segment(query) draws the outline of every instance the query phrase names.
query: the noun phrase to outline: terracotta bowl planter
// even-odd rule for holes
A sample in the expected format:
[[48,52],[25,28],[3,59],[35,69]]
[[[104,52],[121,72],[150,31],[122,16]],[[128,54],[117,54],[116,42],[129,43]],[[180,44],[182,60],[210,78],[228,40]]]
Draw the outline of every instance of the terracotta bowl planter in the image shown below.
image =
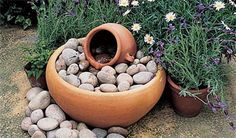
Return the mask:
[[71,85],[58,76],[55,67],[55,63],[58,57],[61,53],[64,47],[58,48],[49,59],[46,71],[46,78],[48,86],[49,91],[51,95],[55,100],[58,105],[70,116],[74,119],[78,121],[82,121],[88,124],[96,127],[100,127],[104,128],[112,126],[121,126],[126,127],[137,121],[150,111],[160,98],[163,92],[165,86],[166,80],[166,75],[164,69],[160,68],[155,77],[148,83],[142,87],[128,91],[123,92],[111,93],[98,93],[80,89]]
[[[173,107],[175,112],[180,115],[186,117],[194,117],[198,115],[203,107],[204,104],[199,100],[189,96],[184,97],[179,95],[180,90],[180,86],[174,83],[170,77],[169,75],[167,78],[167,80],[171,91],[171,95]],[[199,93],[203,93],[198,95],[198,97],[205,101],[207,94],[207,88],[204,89],[200,89],[199,91],[195,90],[190,90],[190,92],[194,93],[198,92]]]
[[[135,40],[132,34],[128,29],[123,26],[119,24],[111,23],[106,23],[91,30],[86,37],[84,43],[83,42],[84,51],[88,61],[97,69],[99,69],[107,65],[112,65],[116,63],[127,62],[133,62],[137,49]],[[114,49],[116,49],[116,52],[114,56],[109,62],[105,63],[100,63],[95,60],[94,56],[91,51],[91,48],[95,48],[99,45],[105,45],[114,46]]]

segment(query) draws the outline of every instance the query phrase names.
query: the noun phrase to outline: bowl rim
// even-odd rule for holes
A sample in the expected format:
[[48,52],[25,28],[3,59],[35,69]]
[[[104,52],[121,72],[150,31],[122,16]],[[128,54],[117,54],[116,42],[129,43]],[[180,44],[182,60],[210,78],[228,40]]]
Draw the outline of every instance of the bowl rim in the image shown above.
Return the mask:
[[164,67],[158,66],[158,70],[154,77],[153,77],[151,81],[142,86],[131,90],[120,92],[97,92],[81,89],[77,87],[70,84],[61,78],[58,74],[56,70],[55,65],[56,61],[63,50],[65,45],[63,45],[56,49],[49,59],[46,70],[46,81],[48,81],[47,76],[48,78],[47,72],[48,74],[48,70],[52,70],[49,72],[52,73],[50,76],[54,76],[55,78],[55,80],[59,81],[59,84],[61,84],[71,90],[73,89],[74,92],[88,95],[95,96],[112,96],[110,97],[118,96],[131,95],[135,93],[142,92],[142,90],[147,89],[149,86],[154,85],[159,85],[157,84],[153,84],[156,83],[158,81],[166,80],[165,79],[165,72],[163,68]]

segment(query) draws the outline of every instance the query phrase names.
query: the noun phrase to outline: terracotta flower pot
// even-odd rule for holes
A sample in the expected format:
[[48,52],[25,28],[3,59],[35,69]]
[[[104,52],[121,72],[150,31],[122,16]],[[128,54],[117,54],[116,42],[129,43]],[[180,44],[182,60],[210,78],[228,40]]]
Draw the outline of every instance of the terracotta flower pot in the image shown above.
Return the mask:
[[71,85],[60,78],[56,71],[55,67],[55,63],[58,57],[61,53],[64,47],[62,46],[55,51],[49,59],[46,71],[46,78],[48,86],[49,91],[51,95],[55,100],[58,105],[70,116],[74,119],[78,121],[82,121],[88,124],[96,127],[100,127],[104,128],[112,126],[121,126],[126,127],[137,121],[150,111],[160,98],[163,92],[165,86],[166,80],[166,76],[165,72],[161,67],[157,72],[155,77],[148,83],[142,87],[128,91],[122,92],[113,93],[109,93],[93,92],[81,89]]
[[28,65],[27,63],[24,67],[24,70],[26,73],[28,77],[28,79],[30,83],[31,87],[39,87],[43,89],[47,89],[46,78],[45,77],[45,73],[43,73],[37,80],[34,76],[30,76],[29,78],[28,74],[28,70],[29,72],[31,70],[31,66],[29,62]]
[[[107,65],[112,65],[116,63],[127,62],[131,62],[134,60],[134,56],[136,53],[137,49],[135,40],[133,36],[129,30],[123,26],[119,24],[111,23],[106,23],[91,30],[86,37],[84,43],[83,42],[84,51],[88,61],[97,69],[99,69]],[[91,50],[96,48],[100,45],[105,45],[108,50],[110,46],[111,47],[114,47],[112,48],[116,50],[114,55],[110,61],[105,63],[99,63],[95,58],[91,51]]]
[[[169,86],[171,90],[171,95],[173,107],[175,112],[180,115],[186,117],[194,117],[198,115],[203,107],[203,103],[199,100],[189,96],[180,96],[179,94],[180,90],[180,86],[174,83],[170,77],[169,75],[167,78],[167,79]],[[200,91],[194,90],[190,90],[190,92],[195,93],[202,93],[198,95],[197,95],[200,99],[205,100],[207,95],[207,88],[203,89],[198,90]]]

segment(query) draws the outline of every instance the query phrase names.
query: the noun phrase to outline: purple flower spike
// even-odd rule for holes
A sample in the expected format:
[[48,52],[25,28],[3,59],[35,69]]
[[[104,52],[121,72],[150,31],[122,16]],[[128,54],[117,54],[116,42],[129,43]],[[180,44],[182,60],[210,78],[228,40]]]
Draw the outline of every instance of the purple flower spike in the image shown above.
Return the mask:
[[202,13],[206,10],[206,6],[204,4],[200,3],[196,6],[196,10],[198,13]]
[[182,28],[186,28],[187,27],[187,23],[185,19],[183,18],[181,18],[180,21],[181,23],[180,24]]
[[168,25],[168,31],[167,29],[168,32],[171,31],[175,30],[175,26],[171,23],[169,24]]
[[160,57],[161,57],[163,53],[159,50],[157,50],[154,52],[154,56],[159,58]]
[[215,108],[213,104],[209,102],[208,101],[208,106],[215,114],[217,112],[217,108]]
[[214,58],[212,61],[214,65],[219,65],[220,63],[220,58]]
[[233,54],[233,50],[229,48],[227,48],[227,54],[232,55]]
[[218,104],[220,108],[224,110],[225,111],[229,110],[227,109],[227,105],[223,102],[219,102]]
[[165,43],[161,41],[158,41],[157,45],[158,45],[160,50],[163,51],[164,49],[164,47]]
[[155,53],[154,52],[154,50],[152,46],[151,48],[150,48],[148,53],[151,54]]

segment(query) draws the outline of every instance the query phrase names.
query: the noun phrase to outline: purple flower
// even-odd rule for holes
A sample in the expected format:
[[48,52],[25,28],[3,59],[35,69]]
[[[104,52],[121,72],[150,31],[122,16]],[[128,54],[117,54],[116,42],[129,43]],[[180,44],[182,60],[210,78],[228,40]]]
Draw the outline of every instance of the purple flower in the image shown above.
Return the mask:
[[215,113],[218,112],[216,111],[222,109],[226,120],[229,121],[229,124],[232,130],[236,131],[236,127],[234,123],[231,121],[232,119],[229,114],[228,108],[226,104],[226,103],[223,102],[222,99],[221,100],[219,96],[215,96],[214,98],[216,101],[216,103],[213,103],[209,101],[208,102],[207,104],[210,109]]
[[163,51],[164,49],[164,47],[165,43],[161,41],[158,41],[157,44],[159,47],[159,49]]
[[231,61],[234,56],[235,56],[234,53],[233,49],[227,46],[222,47],[224,48],[222,52],[222,54],[224,54],[227,60],[227,62]]
[[155,50],[157,51],[154,51],[153,55],[156,57],[161,57],[163,54],[163,52],[159,50]]
[[152,46],[151,48],[150,48],[148,53],[151,54],[153,54],[154,50]]
[[217,110],[211,102],[208,102],[208,106],[215,114],[217,111]]
[[233,50],[231,48],[227,48],[226,52],[228,53],[226,54],[232,55],[233,54]]
[[198,5],[196,7],[196,11],[199,13],[203,13],[207,8],[204,4],[200,3],[198,3]]
[[117,5],[119,4],[119,0],[114,0]]
[[219,65],[220,63],[220,58],[215,58],[213,59],[212,60],[213,64],[215,65]]
[[80,0],[73,0],[75,4],[79,4],[80,2]]
[[175,26],[171,23],[167,25],[169,26],[168,27],[167,31],[170,32],[175,30]]
[[227,107],[228,108],[226,104],[225,103],[221,101],[222,102],[218,102],[219,107],[225,111],[227,111]]
[[187,23],[185,19],[183,18],[181,18],[180,21],[181,22],[180,25],[182,28],[186,28],[187,27]]

